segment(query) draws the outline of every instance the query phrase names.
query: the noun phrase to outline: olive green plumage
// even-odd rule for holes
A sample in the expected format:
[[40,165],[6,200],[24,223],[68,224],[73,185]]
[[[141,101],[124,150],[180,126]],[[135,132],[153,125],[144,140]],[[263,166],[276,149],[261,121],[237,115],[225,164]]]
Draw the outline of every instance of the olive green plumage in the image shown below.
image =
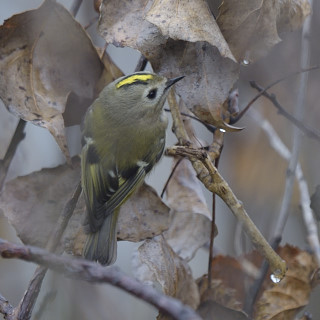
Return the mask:
[[143,181],[145,177],[162,155],[165,144],[165,133],[167,126],[167,118],[163,110],[163,106],[170,87],[182,77],[170,80],[152,73],[140,72],[116,80],[104,88],[87,112],[83,123],[82,136],[83,147],[81,156],[82,174],[82,186],[87,209],[86,226],[87,224],[88,238],[83,253],[87,259],[98,261],[105,266],[114,263],[117,249],[116,240],[117,231],[116,226],[120,206],[134,191]]

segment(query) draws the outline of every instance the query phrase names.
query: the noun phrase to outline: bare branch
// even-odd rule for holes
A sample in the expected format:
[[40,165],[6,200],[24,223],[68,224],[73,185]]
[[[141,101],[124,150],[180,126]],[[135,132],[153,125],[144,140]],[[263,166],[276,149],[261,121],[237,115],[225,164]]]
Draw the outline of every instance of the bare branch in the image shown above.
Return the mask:
[[[269,89],[277,84],[294,76],[303,73],[308,72],[319,69],[320,67],[320,66],[313,66],[308,68],[307,68],[297,71],[291,73],[273,82],[266,87],[257,94],[238,115],[239,116],[234,117],[230,123],[232,124],[240,120],[243,116],[246,113],[256,100],[266,93]],[[253,82],[255,81],[250,81]]]
[[[298,163],[297,168],[295,174],[298,184],[300,192],[300,204],[302,209],[302,213],[308,234],[309,243],[315,255],[317,262],[320,268],[320,241],[318,236],[318,232],[317,223],[313,216],[312,211],[310,207],[310,195],[306,181],[300,163]],[[270,144],[273,148],[280,156],[288,161],[290,160],[291,154],[289,150],[283,142],[271,124],[267,119],[263,118],[261,114],[257,110],[252,110],[250,114],[251,114],[268,137]]]
[[0,293],[0,314],[3,314],[5,320],[13,320],[15,319],[15,315],[13,306],[11,305],[7,299],[5,299]]
[[20,142],[24,139],[25,135],[24,131],[26,123],[27,122],[22,119],[20,119],[7,151],[5,156],[3,160],[0,160],[0,191],[2,190],[9,167],[18,146]]
[[[291,201],[295,176],[295,173],[298,162],[302,139],[301,133],[296,126],[293,131],[293,143],[290,160],[288,166],[284,195],[279,215],[278,216],[273,237],[277,238],[281,236],[283,232],[289,213],[289,206]],[[308,67],[310,59],[310,39],[311,19],[312,15],[306,18],[303,25],[302,33],[301,56],[301,69]],[[294,110],[294,115],[299,121],[303,120],[305,109],[304,107],[306,98],[308,79],[308,73],[302,73],[300,76],[300,84],[298,92],[297,101]],[[312,0],[309,2],[312,8]]]
[[260,85],[253,81],[250,82],[250,83],[252,87],[256,89],[260,92],[263,92],[263,95],[270,100],[277,109],[279,113],[289,120],[291,122],[309,137],[314,139],[320,142],[320,132],[315,130],[315,129],[309,127],[292,115],[285,110],[277,100],[274,94],[269,94],[269,93],[265,91],[265,89],[260,86]]
[[162,312],[178,320],[200,320],[201,318],[197,315],[195,311],[188,306],[182,304],[179,300],[165,295],[159,292],[150,286],[145,285],[121,272],[117,267],[103,267],[97,263],[82,259],[59,256],[49,252],[43,249],[30,246],[17,245],[0,239],[0,253],[3,258],[18,258],[27,261],[36,263],[61,273],[71,278],[76,279],[83,280],[94,283],[108,283],[122,289],[131,294],[144,300],[157,308]]

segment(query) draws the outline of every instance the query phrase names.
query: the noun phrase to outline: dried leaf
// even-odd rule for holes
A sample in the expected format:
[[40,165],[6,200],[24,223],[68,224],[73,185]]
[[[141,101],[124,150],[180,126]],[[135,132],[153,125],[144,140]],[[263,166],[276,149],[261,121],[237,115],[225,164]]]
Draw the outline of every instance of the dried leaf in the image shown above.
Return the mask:
[[[198,25],[198,32],[195,24],[195,17],[199,18],[196,12],[190,12],[181,5],[179,1],[175,2],[177,6],[189,20],[185,21],[179,18],[179,25],[175,26],[178,22],[175,22],[174,17],[170,18],[170,26],[161,26],[165,35],[153,24],[146,20],[152,18],[151,20],[158,19],[156,12],[162,3],[158,2],[151,8],[151,1],[145,0],[123,1],[112,0],[103,2],[101,9],[101,17],[99,25],[99,30],[101,34],[108,43],[112,43],[118,46],[128,46],[138,50],[150,61],[155,72],[170,77],[185,75],[185,79],[176,85],[176,91],[184,100],[188,108],[202,120],[228,131],[234,131],[238,129],[224,123],[222,115],[222,106],[238,77],[240,66],[229,58],[225,58],[220,54],[225,54],[225,42],[221,40],[208,40],[210,36],[206,36],[206,41],[202,40],[206,31],[209,27],[204,25],[202,30]],[[209,14],[206,4],[200,1],[187,1],[188,7],[194,8],[198,7],[200,11]],[[184,31],[187,25],[187,30],[192,30],[190,41],[182,41],[187,39],[189,33]],[[222,53],[215,47],[208,43],[214,42],[221,49]],[[171,37],[182,40],[172,40]],[[169,1],[165,5],[172,5]],[[163,15],[169,15],[163,11]]]
[[185,261],[178,257],[172,249],[166,242],[162,236],[158,236],[151,240],[147,240],[139,247],[137,256],[135,257],[136,271],[136,276],[142,281],[147,282],[158,283],[165,294],[176,298],[193,308],[197,307],[199,303],[199,292],[196,284],[192,276],[189,265]]
[[162,233],[169,228],[170,220],[169,209],[162,201],[154,189],[146,184],[143,184],[135,194],[121,207],[119,216],[118,225],[119,225],[117,234],[119,239],[136,242],[151,238]]
[[280,3],[280,12],[277,21],[277,27],[279,34],[286,32],[294,31],[295,30],[301,28],[307,16],[311,15],[311,9],[309,0],[281,0]]
[[201,303],[197,311],[204,320],[220,319],[227,320],[244,320],[249,319],[246,314],[240,311],[233,310],[225,307],[214,301],[213,301],[208,300]]
[[145,19],[157,26],[161,31],[164,37],[173,39],[174,40],[182,40],[190,42],[207,42],[218,49],[221,56],[235,61],[236,62],[207,4],[205,0],[187,0],[183,1],[177,0],[155,0]]
[[300,310],[308,304],[310,295],[312,288],[312,276],[317,268],[317,265],[312,255],[295,247],[293,247],[288,245],[280,249],[279,254],[287,263],[288,267],[288,270],[284,279],[278,284],[272,284],[269,279],[268,287],[262,294],[256,305],[255,315],[254,319],[259,320],[271,320],[290,319],[294,318]]
[[284,32],[293,30],[301,27],[306,16],[310,14],[310,6],[307,0],[287,0],[283,1],[275,0],[252,0],[248,1],[228,0],[224,0],[219,9],[219,14],[217,21],[222,33],[230,47],[233,54],[237,60],[245,63],[254,62],[266,55],[272,47],[281,41],[278,34]]
[[[83,102],[89,106],[96,94],[95,86],[103,70],[103,66],[89,38],[81,26],[64,7],[54,1],[46,0],[40,8],[16,15],[5,21],[4,25],[0,27],[0,69],[2,77],[0,79],[0,96],[9,111],[21,118],[48,129],[52,133],[64,154],[69,157],[64,130],[64,120],[62,115],[65,111],[67,103],[76,102]],[[68,99],[70,94],[75,95],[78,99]],[[78,111],[84,112],[83,108],[79,108],[76,116],[80,115]]]
[[219,15],[217,19],[217,22],[226,40],[230,47],[232,52],[238,61],[248,61],[253,62],[264,56],[272,47],[280,41],[277,31],[277,17],[280,9],[279,0],[252,0],[248,1],[228,0],[224,0],[219,9]]
[[57,168],[44,169],[26,176],[20,177],[6,183],[5,188],[0,197],[0,207],[9,221],[15,229],[19,238],[26,244],[44,247],[53,228],[65,204],[70,197],[80,179],[80,158],[73,158],[73,170],[67,165],[58,166]]
[[187,159],[182,159],[174,173],[167,187],[167,200],[169,205],[173,210],[173,219],[169,229],[165,234],[166,240],[176,253],[182,258],[188,261],[192,259],[199,248],[209,241],[211,229],[211,217],[203,194],[201,185],[191,164]]
[[[118,221],[118,229],[117,234],[118,240],[123,240],[136,242],[151,238],[162,233],[169,228],[170,221],[171,221],[168,207],[164,204],[153,188],[146,184],[144,184],[121,206]],[[83,213],[85,210],[85,205],[82,198],[82,209],[78,215],[75,213],[70,222],[64,241],[67,252],[70,252],[80,256],[87,237],[81,225],[81,221],[83,220]]]

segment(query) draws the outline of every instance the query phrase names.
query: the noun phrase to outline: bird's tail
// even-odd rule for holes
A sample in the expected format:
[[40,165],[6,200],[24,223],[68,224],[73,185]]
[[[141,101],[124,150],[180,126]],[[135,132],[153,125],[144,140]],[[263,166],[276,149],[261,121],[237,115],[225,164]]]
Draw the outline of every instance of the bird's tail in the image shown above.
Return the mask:
[[114,210],[116,211],[108,215],[105,219],[101,228],[97,232],[89,234],[84,248],[83,255],[86,259],[94,261],[98,261],[101,265],[110,265],[114,263],[116,259],[117,255],[117,222],[119,210]]

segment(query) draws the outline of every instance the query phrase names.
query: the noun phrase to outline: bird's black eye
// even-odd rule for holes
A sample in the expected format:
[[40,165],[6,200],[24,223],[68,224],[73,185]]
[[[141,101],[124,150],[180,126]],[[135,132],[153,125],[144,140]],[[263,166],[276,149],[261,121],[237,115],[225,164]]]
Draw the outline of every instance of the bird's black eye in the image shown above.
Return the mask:
[[147,97],[150,99],[154,99],[155,98],[157,93],[157,89],[151,89],[148,94]]

